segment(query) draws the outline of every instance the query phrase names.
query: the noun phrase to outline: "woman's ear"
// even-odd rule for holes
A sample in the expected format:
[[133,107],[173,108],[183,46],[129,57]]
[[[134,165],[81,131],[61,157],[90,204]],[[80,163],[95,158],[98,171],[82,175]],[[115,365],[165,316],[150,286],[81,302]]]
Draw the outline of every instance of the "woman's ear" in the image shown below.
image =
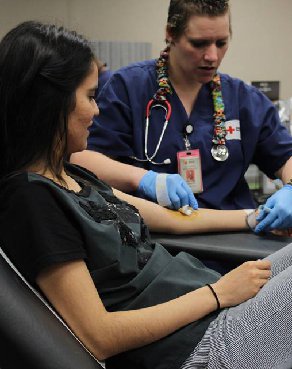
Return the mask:
[[173,41],[173,40],[170,29],[169,25],[166,26],[165,37],[165,41],[167,45],[170,45]]

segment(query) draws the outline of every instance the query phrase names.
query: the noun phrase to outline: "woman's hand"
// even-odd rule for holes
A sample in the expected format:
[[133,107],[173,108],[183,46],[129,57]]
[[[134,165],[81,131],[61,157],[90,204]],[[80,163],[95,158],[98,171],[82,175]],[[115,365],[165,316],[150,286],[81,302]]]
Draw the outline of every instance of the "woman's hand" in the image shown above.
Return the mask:
[[277,235],[277,236],[288,237],[292,237],[292,228],[288,228],[286,229],[276,229],[271,231],[271,233]]
[[253,297],[258,293],[262,286],[266,284],[271,275],[271,263],[267,260],[259,260],[255,261],[249,261],[244,263],[235,269],[225,275],[212,285],[217,295],[222,308],[237,305]]

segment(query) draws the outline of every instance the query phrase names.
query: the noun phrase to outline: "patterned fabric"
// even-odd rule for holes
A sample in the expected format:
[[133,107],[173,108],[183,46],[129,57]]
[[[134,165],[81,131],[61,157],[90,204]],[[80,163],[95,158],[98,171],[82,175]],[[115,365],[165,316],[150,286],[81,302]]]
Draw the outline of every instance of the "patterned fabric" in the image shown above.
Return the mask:
[[292,369],[292,321],[291,317],[292,305],[292,243],[268,258],[272,263],[272,278],[255,297],[238,306],[223,310],[215,321],[211,323],[203,338],[180,369],[281,369]]
[[159,87],[158,89],[153,96],[154,100],[161,101],[167,100],[166,99],[166,95],[168,94],[172,94],[172,90],[168,76],[168,63],[167,65],[169,54],[169,46],[163,50],[161,51],[160,56],[157,60],[156,62],[157,82]]
[[[225,111],[224,113],[225,108],[223,100],[220,76],[217,72],[213,78],[210,84],[211,93],[213,101],[214,111],[213,118],[214,116],[214,132],[212,142],[216,145],[225,145],[225,138],[227,133],[225,125],[226,120]],[[157,60],[156,64],[157,82],[159,87],[152,98],[156,101],[160,101],[162,102],[167,100],[167,94],[172,94],[173,92],[169,79],[168,74],[168,63],[170,47],[168,46],[163,50],[161,51],[160,56]]]
[[226,120],[225,111],[225,106],[223,101],[221,84],[220,75],[216,74],[213,79],[211,83],[211,91],[213,100],[214,108],[214,133],[212,141],[214,145],[225,145],[225,138],[227,133],[225,125]]

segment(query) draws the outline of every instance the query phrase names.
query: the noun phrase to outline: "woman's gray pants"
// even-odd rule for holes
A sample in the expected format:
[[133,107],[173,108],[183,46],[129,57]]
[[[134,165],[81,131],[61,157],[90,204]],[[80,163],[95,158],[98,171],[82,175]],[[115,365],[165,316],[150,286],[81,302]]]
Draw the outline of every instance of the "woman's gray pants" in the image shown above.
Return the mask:
[[204,368],[213,369],[292,369],[292,244],[290,244],[266,258],[272,262],[272,274],[271,278],[255,297],[235,307],[224,309],[210,325],[203,338],[181,368],[184,369]]

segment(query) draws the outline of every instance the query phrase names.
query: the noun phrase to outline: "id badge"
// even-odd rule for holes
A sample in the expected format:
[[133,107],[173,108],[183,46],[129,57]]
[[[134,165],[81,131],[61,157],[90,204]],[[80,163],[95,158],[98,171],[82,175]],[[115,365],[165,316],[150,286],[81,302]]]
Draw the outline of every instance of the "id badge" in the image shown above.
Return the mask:
[[178,168],[178,172],[187,183],[190,187],[194,193],[201,193],[203,190],[202,172],[201,167],[201,162],[200,153],[199,149],[193,149],[195,150],[190,150],[178,152],[177,154]]

